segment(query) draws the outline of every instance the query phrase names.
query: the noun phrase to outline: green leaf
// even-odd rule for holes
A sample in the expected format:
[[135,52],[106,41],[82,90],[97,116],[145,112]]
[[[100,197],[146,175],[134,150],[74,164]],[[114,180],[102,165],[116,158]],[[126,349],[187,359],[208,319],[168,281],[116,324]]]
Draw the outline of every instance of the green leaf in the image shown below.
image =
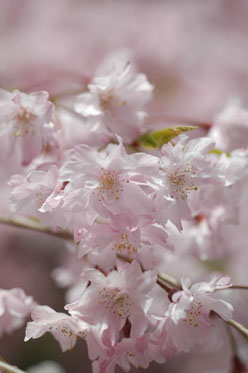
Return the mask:
[[174,126],[167,128],[151,132],[148,132],[138,137],[138,138],[134,141],[140,145],[144,146],[146,148],[161,148],[163,144],[164,144],[168,143],[171,139],[181,134],[182,133],[199,128],[195,126]]

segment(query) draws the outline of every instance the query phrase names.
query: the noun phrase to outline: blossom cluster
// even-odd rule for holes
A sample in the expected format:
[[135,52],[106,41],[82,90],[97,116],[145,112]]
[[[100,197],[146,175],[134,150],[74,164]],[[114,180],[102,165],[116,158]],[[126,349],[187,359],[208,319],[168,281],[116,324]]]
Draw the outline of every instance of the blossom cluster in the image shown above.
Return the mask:
[[[48,92],[35,92],[31,93],[0,91],[0,121],[1,157],[18,157],[22,172],[11,176],[9,183],[11,188],[10,207],[13,214],[37,220],[54,232],[68,231],[74,243],[70,254],[75,260],[52,273],[58,285],[67,287],[65,313],[57,312],[47,305],[38,305],[20,289],[0,290],[0,333],[14,331],[30,313],[32,320],[27,323],[25,341],[40,337],[49,331],[59,343],[63,351],[72,349],[79,338],[86,341],[94,373],[112,373],[118,364],[127,373],[132,365],[139,369],[147,368],[152,361],[164,363],[171,357],[201,349],[208,350],[212,335],[216,336],[216,343],[229,343],[222,324],[231,321],[235,313],[242,318],[236,308],[235,292],[232,288],[231,277],[238,278],[234,268],[240,268],[240,279],[243,280],[247,213],[247,199],[248,155],[244,136],[247,132],[248,111],[237,106],[229,107],[217,116],[210,131],[203,137],[192,138],[182,132],[160,147],[148,149],[138,141],[152,129],[147,128],[145,104],[152,98],[153,87],[144,74],[139,73],[134,63],[128,55],[122,52],[107,57],[98,69],[88,85],[87,91],[61,102],[55,98],[50,102]],[[228,263],[224,269],[219,268],[211,269],[212,264],[222,260]],[[75,123],[77,136],[73,134]]]

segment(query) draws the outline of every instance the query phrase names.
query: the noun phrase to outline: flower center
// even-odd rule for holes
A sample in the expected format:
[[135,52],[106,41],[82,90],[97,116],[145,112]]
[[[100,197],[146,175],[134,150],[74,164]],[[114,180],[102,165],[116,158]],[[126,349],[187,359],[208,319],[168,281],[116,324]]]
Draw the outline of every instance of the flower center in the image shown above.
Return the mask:
[[182,171],[177,170],[173,174],[169,176],[170,182],[170,194],[171,198],[180,198],[183,200],[187,198],[190,195],[191,191],[196,191],[198,188],[195,186],[194,181],[196,177],[196,173],[192,165],[187,164],[186,168]]
[[51,327],[50,329],[51,331],[54,329],[57,331],[59,331],[66,337],[70,338],[70,349],[72,352],[73,343],[73,339],[74,337],[78,339],[84,339],[87,337],[87,333],[84,331],[80,331],[76,333],[74,333],[68,325],[64,324],[60,324],[62,325],[57,325],[55,328]]
[[131,315],[130,310],[133,303],[127,293],[122,293],[118,288],[110,289],[103,288],[103,289],[99,291],[100,298],[98,302],[99,304],[103,304],[107,309],[115,315],[116,313],[120,319],[124,319]]
[[99,178],[99,188],[98,186],[99,194],[99,202],[105,201],[105,197],[112,198],[116,199],[117,201],[120,197],[120,194],[123,190],[123,182],[127,182],[128,183],[129,181],[124,179],[120,180],[118,175],[116,171],[102,169],[102,173]]
[[115,107],[120,107],[126,104],[126,101],[120,101],[112,91],[104,91],[106,92],[101,92],[99,96],[100,104],[101,107],[103,111],[107,111],[112,112]]
[[122,253],[127,251],[128,256],[130,257],[131,255],[131,253],[137,253],[138,249],[134,243],[130,241],[129,237],[126,233],[122,233],[119,238],[119,239],[116,240],[112,250],[117,251]]
[[193,301],[191,305],[191,309],[188,311],[187,312],[188,317],[185,319],[183,319],[183,322],[186,322],[191,326],[197,327],[199,325],[198,318],[200,316],[201,312],[202,305],[201,302],[197,301]]
[[18,114],[16,116],[16,123],[14,127],[15,129],[14,137],[24,136],[23,137],[29,134],[30,134],[34,135],[35,133],[33,123],[32,123],[35,118],[35,116],[31,113],[26,110],[26,109],[21,107],[19,110]]
[[35,193],[35,195],[37,199],[38,208],[40,209],[48,197],[50,193],[49,192],[45,187],[41,185],[39,190]]

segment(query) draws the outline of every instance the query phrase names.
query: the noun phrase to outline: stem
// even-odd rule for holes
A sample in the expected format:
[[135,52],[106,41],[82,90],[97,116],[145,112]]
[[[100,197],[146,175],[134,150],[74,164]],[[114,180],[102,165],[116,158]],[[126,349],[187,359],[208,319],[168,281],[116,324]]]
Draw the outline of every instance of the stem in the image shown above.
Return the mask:
[[163,281],[168,283],[169,284],[173,287],[176,288],[181,289],[181,285],[180,284],[176,279],[169,275],[164,273],[158,273],[158,278]]
[[1,361],[0,362],[0,372],[3,373],[26,373],[22,370],[20,370],[20,369],[5,362]]
[[169,294],[170,293],[172,289],[165,284],[158,278],[157,280],[157,284],[161,287]]
[[47,234],[56,237],[68,240],[73,240],[73,237],[70,232],[64,231],[54,231],[38,222],[29,218],[21,217],[16,217],[12,218],[4,216],[0,216],[0,224],[2,224],[18,228],[34,231]]
[[239,333],[243,335],[244,338],[248,340],[248,329],[238,322],[232,319],[228,321],[225,322],[234,328],[238,331],[239,331]]
[[[230,289],[237,289],[244,290],[248,290],[248,286],[237,285],[233,285],[228,288]],[[221,290],[226,290],[224,289],[223,289]],[[228,289],[227,287],[226,289]]]
[[248,290],[248,286],[240,285],[231,285],[231,286],[224,288],[215,289],[215,291],[220,291],[232,289],[236,290],[234,289],[241,290]]

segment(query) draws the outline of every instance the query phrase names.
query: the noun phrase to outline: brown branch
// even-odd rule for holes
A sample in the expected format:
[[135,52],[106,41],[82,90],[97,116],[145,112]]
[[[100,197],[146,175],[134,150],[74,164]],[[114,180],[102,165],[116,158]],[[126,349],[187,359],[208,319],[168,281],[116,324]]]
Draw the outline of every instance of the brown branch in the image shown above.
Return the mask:
[[51,236],[60,238],[68,240],[73,240],[73,237],[71,233],[66,231],[58,230],[60,231],[54,231],[51,229],[45,226],[39,222],[30,218],[22,217],[14,216],[16,217],[11,217],[1,216],[0,214],[0,224],[2,224],[13,227],[18,228],[44,233]]
[[0,372],[3,373],[25,373],[24,371],[3,361],[0,361]]

